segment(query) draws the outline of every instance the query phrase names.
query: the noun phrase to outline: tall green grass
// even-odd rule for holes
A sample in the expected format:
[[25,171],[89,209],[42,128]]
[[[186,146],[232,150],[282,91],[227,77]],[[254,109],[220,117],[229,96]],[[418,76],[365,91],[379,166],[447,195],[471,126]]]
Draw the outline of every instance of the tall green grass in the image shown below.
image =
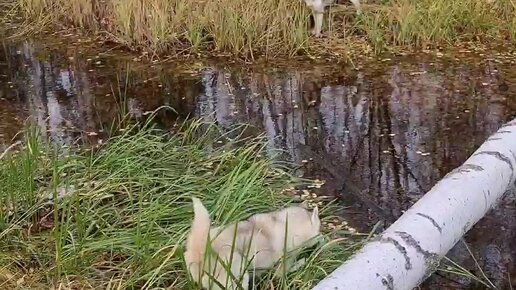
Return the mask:
[[[192,219],[191,196],[200,197],[211,212],[214,222],[220,225],[241,219],[257,212],[268,211],[285,205],[293,199],[280,192],[295,181],[288,173],[288,167],[270,158],[260,157],[265,144],[260,139],[241,139],[236,131],[221,133],[212,125],[199,122],[190,122],[173,134],[161,132],[148,125],[130,127],[120,135],[111,137],[101,146],[59,148],[41,139],[34,126],[26,130],[23,145],[6,153],[0,161],[0,288],[5,289],[196,289],[187,279],[182,258],[184,240]],[[341,263],[350,253],[349,242],[333,239],[310,255],[308,263],[302,270],[278,280],[266,276],[260,285],[265,289],[308,289],[312,284]]]

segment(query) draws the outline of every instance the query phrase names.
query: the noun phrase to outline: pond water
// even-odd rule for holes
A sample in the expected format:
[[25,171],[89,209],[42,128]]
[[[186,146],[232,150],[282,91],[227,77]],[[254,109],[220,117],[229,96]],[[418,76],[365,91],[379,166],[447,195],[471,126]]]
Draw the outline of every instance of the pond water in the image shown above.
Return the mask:
[[[140,117],[161,106],[172,106],[180,117],[201,117],[216,121],[219,126],[226,128],[238,123],[248,123],[265,134],[270,150],[284,149],[285,158],[300,164],[299,175],[326,180],[324,188],[327,195],[338,195],[347,207],[342,213],[354,227],[366,231],[380,219],[391,219],[399,216],[448,172],[459,165],[492,133],[502,124],[516,117],[516,73],[513,61],[500,54],[486,54],[473,57],[439,57],[428,55],[395,58],[360,64],[358,68],[342,64],[313,65],[307,64],[285,67],[252,68],[214,63],[205,66],[200,64],[182,65],[171,63],[145,65],[131,59],[91,54],[63,47],[46,47],[40,42],[27,41],[18,43],[5,43],[0,51],[0,149],[10,144],[28,116],[32,117],[48,137],[58,144],[70,144],[81,138],[100,138],[90,133],[103,131],[121,112]],[[511,278],[516,285],[516,210],[514,193],[508,193],[498,206],[476,225],[464,239],[483,270],[500,289],[507,289]],[[480,289],[473,281],[458,276],[446,277],[434,275],[422,287],[426,289]],[[479,271],[463,243],[459,243],[448,256],[477,275]],[[366,197],[360,201],[350,199],[351,194],[342,188],[343,182],[357,188]],[[173,127],[177,114],[161,113],[158,119],[164,126]]]

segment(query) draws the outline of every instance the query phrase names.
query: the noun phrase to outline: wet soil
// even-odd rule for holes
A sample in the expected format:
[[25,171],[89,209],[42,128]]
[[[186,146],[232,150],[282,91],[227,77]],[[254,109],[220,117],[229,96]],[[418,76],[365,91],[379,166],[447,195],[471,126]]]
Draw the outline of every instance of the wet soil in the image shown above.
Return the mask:
[[[509,53],[498,53],[458,51],[452,55],[428,54],[400,56],[349,65],[335,63],[314,65],[310,63],[261,67],[253,67],[217,62],[164,63],[144,64],[137,58],[85,52],[76,44],[72,47],[65,44],[49,46],[42,42],[25,41],[17,43],[5,43],[0,51],[0,149],[11,143],[29,116],[35,120],[45,135],[57,144],[71,144],[85,137],[98,143],[99,136],[90,133],[106,130],[121,113],[140,118],[160,106],[172,106],[177,113],[161,111],[156,121],[171,129],[179,118],[199,117],[214,121],[222,128],[229,128],[238,123],[250,124],[268,139],[268,149],[271,155],[281,150],[285,159],[299,164],[298,175],[326,180],[325,194],[339,196],[346,207],[342,213],[354,227],[366,232],[379,220],[390,220],[398,217],[448,172],[459,165],[492,133],[502,124],[516,117],[516,71],[512,68],[515,58]],[[500,203],[466,235],[465,240],[485,273],[499,289],[507,289],[511,278],[516,285],[516,198],[514,192],[509,192]],[[449,278],[434,275],[422,287],[426,289],[482,289],[471,280],[455,276]],[[460,243],[449,253],[451,258],[476,274],[480,274],[464,243]],[[350,191],[360,194],[363,198],[354,198]]]

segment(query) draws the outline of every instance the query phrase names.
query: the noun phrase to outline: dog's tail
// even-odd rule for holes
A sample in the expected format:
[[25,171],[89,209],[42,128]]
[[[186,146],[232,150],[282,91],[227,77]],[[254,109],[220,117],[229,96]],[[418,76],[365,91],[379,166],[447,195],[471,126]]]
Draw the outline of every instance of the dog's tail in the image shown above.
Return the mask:
[[198,198],[192,198],[194,213],[194,217],[189,235],[187,239],[186,246],[185,259],[186,265],[193,279],[200,283],[201,281],[204,261],[211,221],[207,210]]

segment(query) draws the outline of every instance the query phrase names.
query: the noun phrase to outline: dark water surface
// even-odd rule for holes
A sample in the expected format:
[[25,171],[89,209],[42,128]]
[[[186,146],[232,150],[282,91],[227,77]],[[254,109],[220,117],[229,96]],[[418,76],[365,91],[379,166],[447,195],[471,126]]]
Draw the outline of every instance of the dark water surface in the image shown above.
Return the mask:
[[[385,60],[356,70],[345,65],[305,66],[294,69],[248,69],[217,64],[199,69],[199,65],[178,68],[173,64],[146,66],[134,61],[85,54],[58,48],[49,49],[32,42],[4,44],[0,51],[0,149],[11,143],[12,138],[23,128],[24,120],[30,116],[34,118],[45,134],[58,144],[71,144],[81,137],[89,138],[110,124],[121,111],[138,118],[163,105],[174,107],[181,117],[202,117],[216,121],[222,128],[243,122],[253,125],[267,135],[270,149],[284,149],[286,158],[303,165],[300,175],[326,180],[326,193],[341,195],[343,202],[348,202],[348,194],[340,192],[342,179],[363,191],[369,201],[381,207],[382,213],[354,203],[343,213],[356,228],[366,230],[380,218],[399,216],[448,172],[459,165],[492,133],[503,123],[516,117],[516,71],[510,60],[503,63],[495,54],[459,59],[426,56]],[[466,241],[486,274],[501,289],[508,289],[509,273],[515,285],[516,269],[516,215],[515,198],[512,192],[467,234]],[[454,276],[455,282],[434,275],[425,285],[424,289],[481,289],[469,280]],[[463,244],[454,247],[450,257],[476,274],[481,275]],[[158,119],[169,128],[174,125],[175,115],[162,113]]]

